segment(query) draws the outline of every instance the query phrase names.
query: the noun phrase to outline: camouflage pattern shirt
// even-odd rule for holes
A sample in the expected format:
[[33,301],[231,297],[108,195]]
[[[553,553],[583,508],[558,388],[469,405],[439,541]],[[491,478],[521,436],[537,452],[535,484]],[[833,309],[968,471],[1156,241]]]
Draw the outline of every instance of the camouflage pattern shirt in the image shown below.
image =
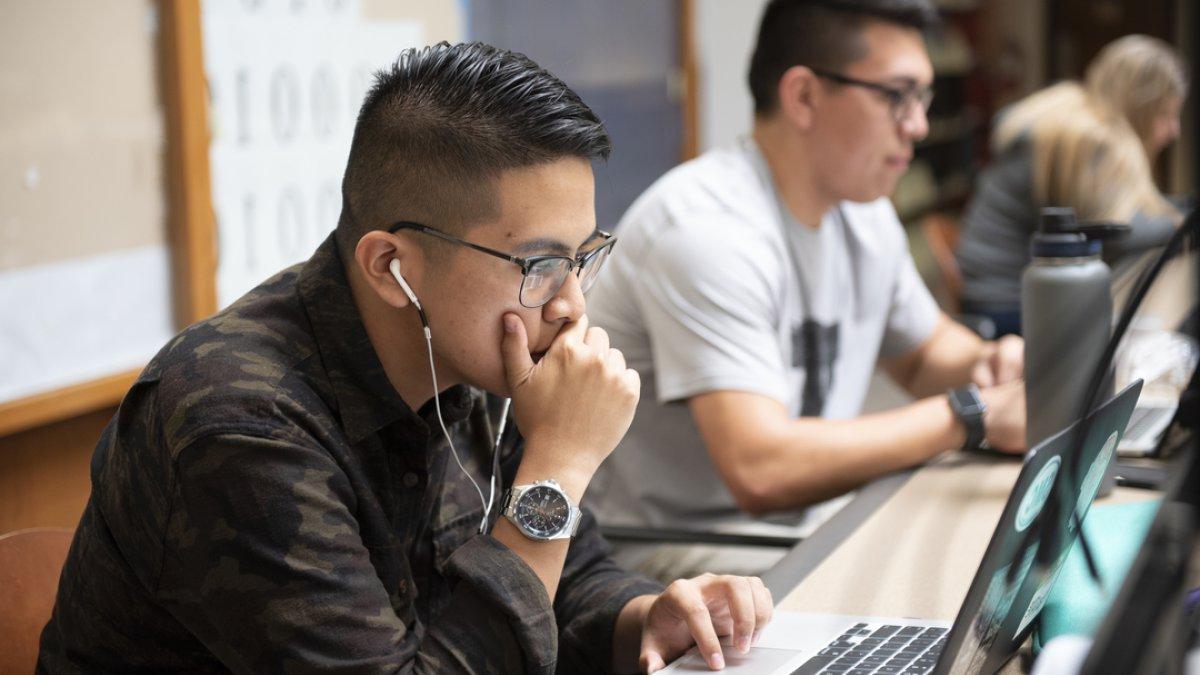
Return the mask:
[[[590,514],[572,543],[554,604],[533,571],[507,547],[477,530],[482,511],[478,495],[451,458],[431,404],[414,413],[391,387],[367,337],[331,236],[307,262],[276,275],[216,316],[188,328],[157,354],[128,393],[97,445],[91,467],[93,489],[64,567],[53,615],[42,636],[39,672],[162,671],[310,672],[314,670],[530,673],[606,671],[611,668],[612,631],[620,608],[637,595],[660,592],[659,585],[616,568]],[[487,397],[458,386],[441,394],[443,414],[461,452],[477,451],[467,465],[487,492],[487,457],[493,442]],[[521,444],[515,433],[501,453],[506,488],[520,461]]]

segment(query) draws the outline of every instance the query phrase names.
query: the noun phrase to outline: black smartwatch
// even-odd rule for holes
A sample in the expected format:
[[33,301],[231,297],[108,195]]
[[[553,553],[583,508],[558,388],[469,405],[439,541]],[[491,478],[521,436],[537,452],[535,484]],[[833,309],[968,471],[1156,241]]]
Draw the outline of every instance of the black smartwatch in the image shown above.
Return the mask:
[[956,417],[963,425],[966,431],[966,439],[962,447],[963,451],[974,451],[985,447],[986,436],[983,416],[988,408],[981,397],[979,387],[972,383],[960,388],[948,390],[947,395],[949,404]]

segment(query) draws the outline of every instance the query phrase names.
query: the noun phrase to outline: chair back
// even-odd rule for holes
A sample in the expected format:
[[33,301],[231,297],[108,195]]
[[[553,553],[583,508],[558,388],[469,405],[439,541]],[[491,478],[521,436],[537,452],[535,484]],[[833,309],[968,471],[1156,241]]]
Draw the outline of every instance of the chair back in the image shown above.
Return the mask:
[[69,549],[73,534],[71,530],[39,528],[11,532],[0,536],[0,632],[5,646],[0,651],[0,673],[33,673],[36,665],[41,632],[51,617],[61,571]]
[[919,227],[929,247],[937,267],[944,296],[942,297],[944,308],[949,315],[957,314],[960,310],[963,285],[962,275],[955,256],[955,252],[960,232],[959,224],[951,217],[942,213],[931,213],[920,220]]

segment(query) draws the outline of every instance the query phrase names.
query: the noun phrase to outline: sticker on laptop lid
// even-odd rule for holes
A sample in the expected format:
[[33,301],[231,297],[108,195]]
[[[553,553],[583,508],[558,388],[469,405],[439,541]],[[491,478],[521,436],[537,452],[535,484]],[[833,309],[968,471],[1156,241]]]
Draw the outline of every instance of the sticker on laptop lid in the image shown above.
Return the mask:
[[1022,498],[1015,519],[1015,527],[1017,532],[1021,532],[1028,528],[1041,512],[1052,491],[1057,474],[1061,464],[1061,457],[1055,456],[1040,470]]
[[1069,547],[1055,563],[1053,570],[1048,576],[1044,578],[1031,599],[1030,603],[1017,628],[1017,634],[1021,634],[1029,624],[1038,617],[1048,601],[1051,590],[1053,589],[1070,551]]
[[1120,436],[1118,431],[1114,431],[1108,438],[1095,459],[1093,461],[1082,483],[1076,506],[1076,513],[1077,519],[1071,519],[1068,524],[1069,530],[1074,531],[1077,521],[1082,521],[1091,503],[1095,497],[1115,451],[1119,443]]

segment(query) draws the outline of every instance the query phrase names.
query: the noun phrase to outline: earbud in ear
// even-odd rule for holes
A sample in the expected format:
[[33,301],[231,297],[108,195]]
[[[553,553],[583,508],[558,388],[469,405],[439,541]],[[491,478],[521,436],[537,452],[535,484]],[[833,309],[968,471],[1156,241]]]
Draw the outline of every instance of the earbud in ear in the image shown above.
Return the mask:
[[412,289],[403,277],[400,270],[400,260],[393,258],[389,264],[389,270],[402,289],[405,294],[417,309],[421,310],[421,305]]

